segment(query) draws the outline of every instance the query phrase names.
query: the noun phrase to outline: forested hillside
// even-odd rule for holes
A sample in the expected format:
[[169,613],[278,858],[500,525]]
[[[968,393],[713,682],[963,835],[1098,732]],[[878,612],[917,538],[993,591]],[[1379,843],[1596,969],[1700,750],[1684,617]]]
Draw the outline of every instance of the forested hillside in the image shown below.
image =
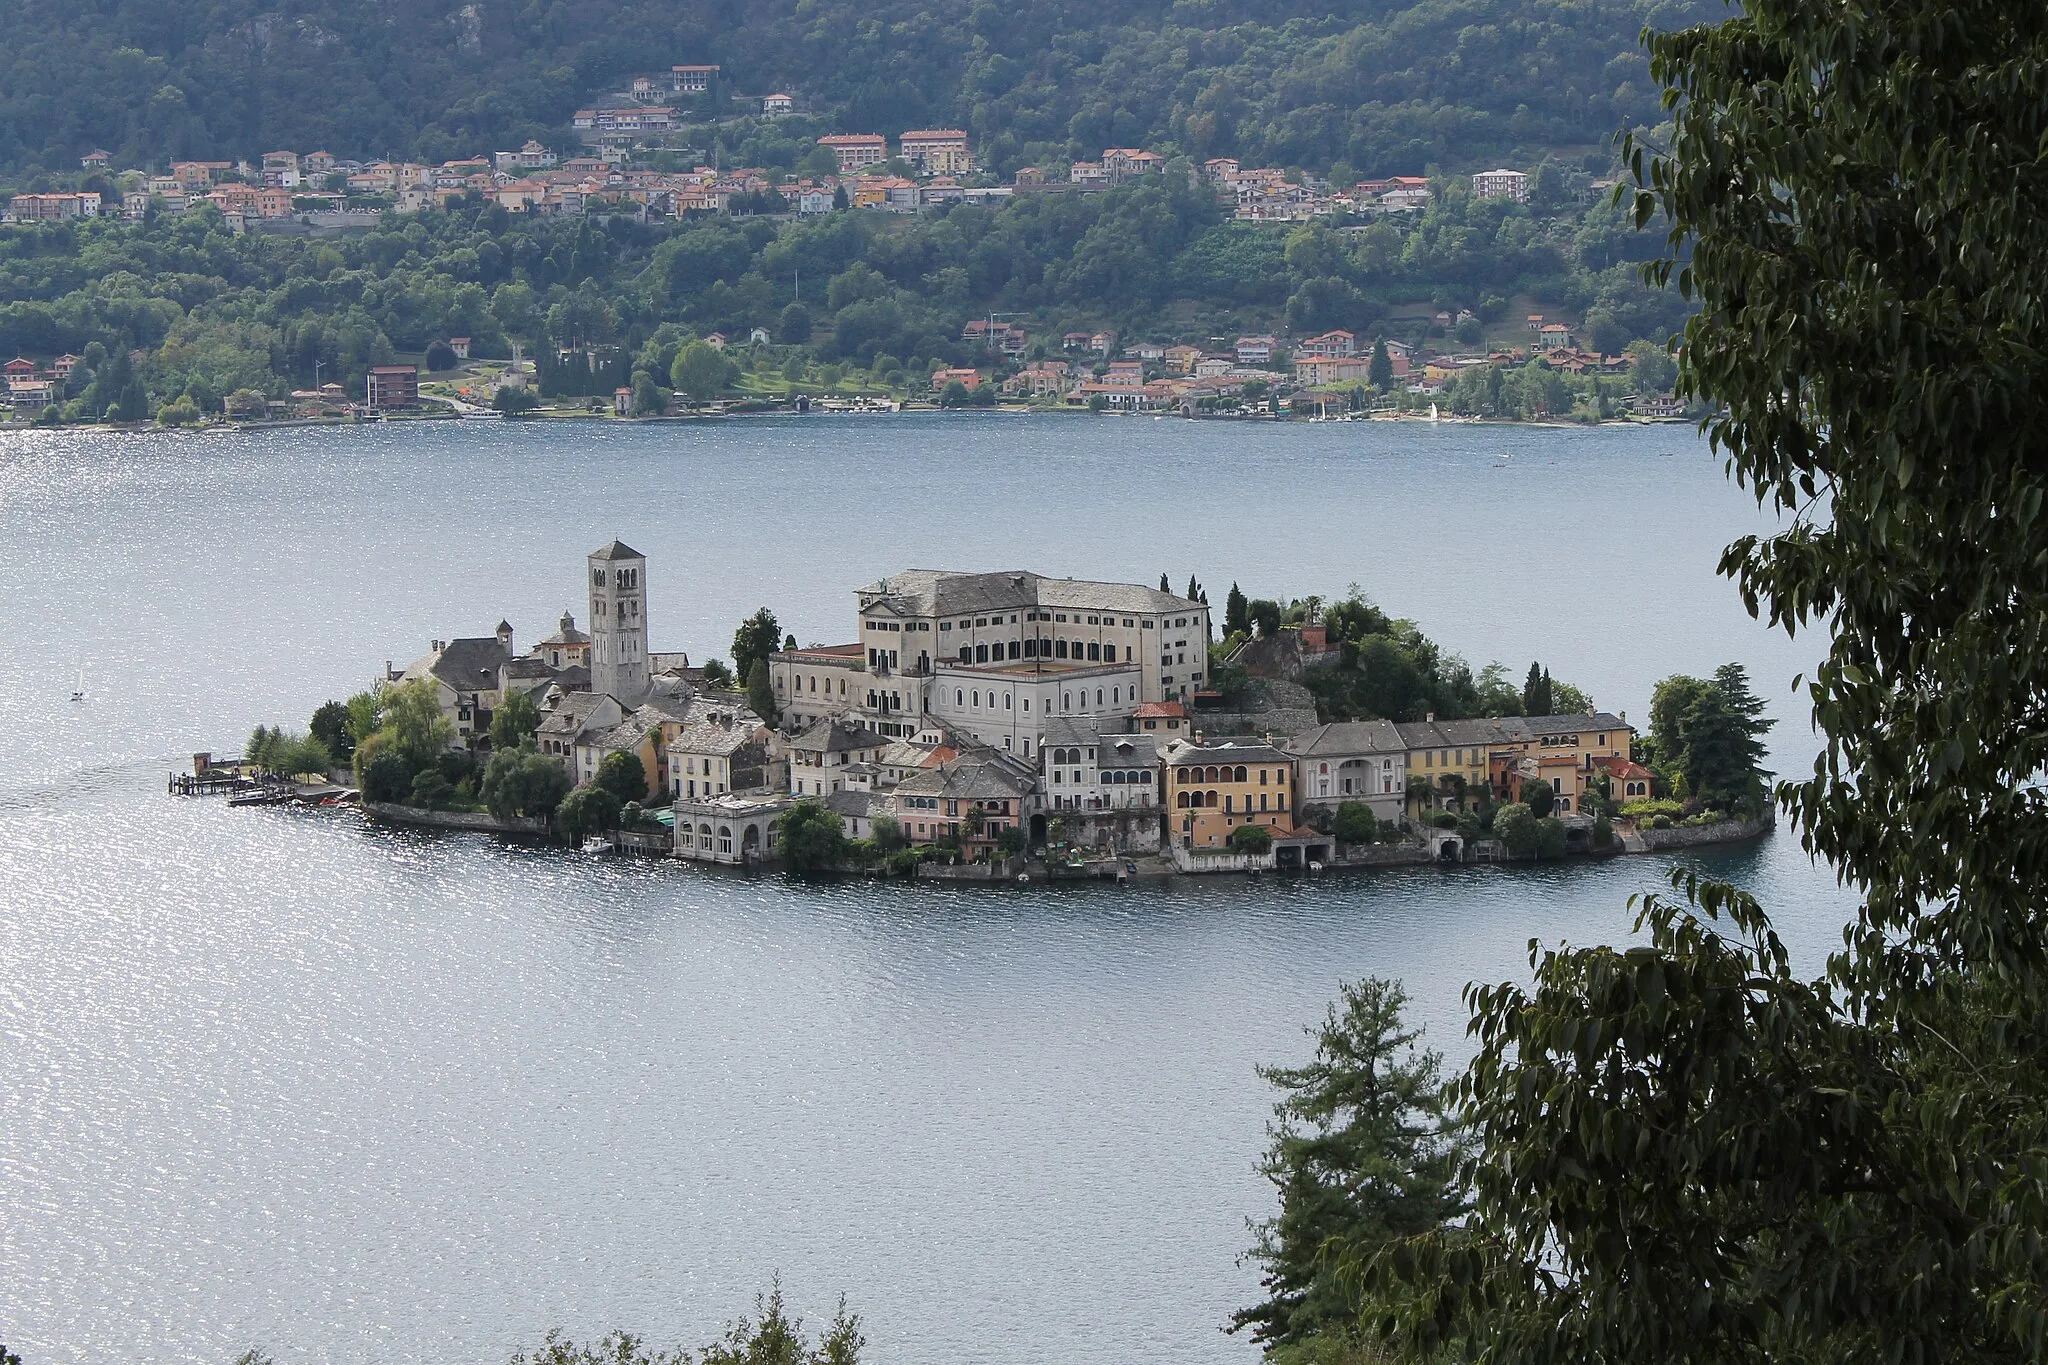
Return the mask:
[[[1657,232],[1635,232],[1609,203],[1476,201],[1460,181],[1443,182],[1437,202],[1406,229],[1383,221],[1351,234],[1317,223],[1286,229],[1230,222],[1213,196],[1170,174],[1098,195],[1029,195],[992,209],[966,205],[920,217],[842,211],[805,222],[719,217],[641,224],[624,217],[519,217],[478,201],[385,221],[374,231],[330,239],[229,231],[212,206],[133,225],[111,221],[0,229],[0,354],[142,356],[137,374],[155,403],[189,392],[203,409],[240,387],[278,394],[317,378],[358,384],[367,365],[457,334],[472,337],[479,355],[505,355],[512,344],[629,349],[662,374],[681,337],[770,329],[776,366],[798,359],[902,376],[928,364],[986,358],[960,336],[964,321],[1000,308],[1055,345],[1066,328],[1111,325],[1128,337],[1198,341],[1284,322],[1301,333],[1338,326],[1423,339],[1427,308],[1473,309],[1484,322],[1514,328],[1510,304],[1525,298],[1581,316],[1589,343],[1612,354],[1637,337],[1661,341],[1680,324],[1684,301],[1640,282],[1632,263],[1656,252]],[[104,412],[106,393],[79,398],[84,413]]]
[[1432,162],[1455,168],[1546,147],[1603,144],[1616,128],[1657,119],[1656,94],[1637,40],[1644,25],[1669,28],[1726,13],[1710,0],[948,0],[119,0],[15,0],[0,49],[0,171],[75,170],[82,152],[103,147],[121,164],[258,155],[279,146],[359,158],[406,155],[431,160],[512,146],[529,136],[558,142],[574,108],[632,74],[686,61],[722,64],[725,93],[794,89],[836,127],[889,133],[931,123],[967,127],[996,171],[1128,145],[1324,170],[1339,162],[1362,173],[1419,173]]

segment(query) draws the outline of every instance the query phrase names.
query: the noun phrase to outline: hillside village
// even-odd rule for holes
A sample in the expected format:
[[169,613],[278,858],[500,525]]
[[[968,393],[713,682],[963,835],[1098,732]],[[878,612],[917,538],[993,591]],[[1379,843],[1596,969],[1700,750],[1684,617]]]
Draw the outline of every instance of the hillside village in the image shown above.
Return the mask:
[[[551,633],[522,650],[508,622],[486,636],[438,641],[406,667],[387,665],[388,687],[429,694],[451,752],[488,755],[499,711],[531,714],[533,761],[558,766],[568,788],[607,783],[622,764],[636,796],[618,837],[636,850],[713,863],[748,864],[775,858],[786,815],[804,803],[828,809],[848,840],[891,839],[987,870],[1029,850],[1056,846],[1062,857],[1165,857],[1183,871],[1320,864],[1404,844],[1410,858],[1461,860],[1486,850],[1472,811],[1542,797],[1575,847],[1591,848],[1599,817],[1652,796],[1653,773],[1630,758],[1634,732],[1625,717],[1590,709],[1573,715],[1319,724],[1305,693],[1274,676],[1252,711],[1214,685],[1208,603],[1161,588],[1010,573],[905,570],[854,590],[853,641],[805,647],[763,638],[742,692],[721,669],[650,649],[648,558],[616,540],[587,556],[587,629],[566,613]],[[389,752],[358,766],[365,802],[388,818],[434,820],[406,807],[448,786],[434,764],[412,773]],[[1314,657],[1331,649],[1323,626],[1261,637],[1264,653]],[[1249,641],[1225,667],[1259,662]]]
[[[669,141],[682,117],[658,96],[701,93],[717,66],[683,66],[634,80],[630,102],[579,110],[573,123],[585,144],[566,156],[538,143],[436,164],[346,161],[325,151],[272,151],[257,161],[177,161],[160,171],[112,168],[104,151],[83,157],[82,181],[111,187],[15,194],[5,207],[7,223],[57,224],[117,216],[135,222],[210,210],[237,232],[341,235],[428,210],[494,208],[522,218],[581,217],[649,222],[703,218],[815,219],[835,213],[921,215],[1030,196],[1095,194],[1179,174],[1213,197],[1234,221],[1255,227],[1328,223],[1341,235],[1414,219],[1443,187],[1417,175],[1367,178],[1348,185],[1218,157],[1193,166],[1138,147],[1105,148],[1097,159],[1019,170],[1003,184],[980,168],[970,137],[960,129],[827,133],[814,140],[829,173],[784,173],[757,167],[677,166]],[[1259,409],[1291,397],[1297,414],[1362,414],[1445,398],[1462,374],[1541,361],[1544,372],[1574,380],[1614,376],[1613,394],[1593,385],[1592,413],[1669,417],[1683,410],[1629,355],[1602,352],[1573,318],[1534,313],[1513,333],[1496,314],[1486,326],[1470,307],[1442,308],[1415,320],[1426,339],[1345,328],[1208,337],[1203,344],[1167,337],[1125,338],[1110,330],[1035,332],[1011,313],[967,319],[951,355],[875,388],[958,407],[1017,400],[1113,411],[1201,413]],[[319,385],[239,411],[222,401],[219,416],[325,418],[487,408],[499,390],[538,381],[538,397],[585,396],[619,416],[673,415],[694,405],[670,393],[657,404],[629,384],[552,386],[513,358],[477,384],[427,385],[418,361],[399,356],[347,386]],[[11,416],[30,421],[72,395],[77,354],[11,359],[6,398]],[[1466,178],[1472,199],[1528,203],[1533,173],[1498,167]],[[1577,172],[1551,191],[1595,198],[1612,186]],[[797,95],[761,96],[761,118],[780,119],[798,111]],[[565,346],[552,360],[601,369],[602,356]],[[776,328],[753,327],[742,344],[773,347]],[[470,337],[445,337],[449,355],[471,361]],[[720,351],[733,339],[714,331],[703,339]],[[1549,405],[1580,401],[1558,389]]]

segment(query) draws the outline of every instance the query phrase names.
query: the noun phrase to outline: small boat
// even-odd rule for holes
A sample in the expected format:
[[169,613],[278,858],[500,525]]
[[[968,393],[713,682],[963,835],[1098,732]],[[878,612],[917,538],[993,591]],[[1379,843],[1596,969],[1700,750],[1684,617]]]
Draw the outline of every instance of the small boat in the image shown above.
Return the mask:
[[228,801],[229,807],[247,807],[281,805],[294,799],[290,793],[271,790],[265,790],[232,797]]
[[69,699],[74,702],[84,702],[86,698],[84,682],[84,669],[80,669],[76,688]]
[[592,835],[584,841],[580,848],[581,852],[587,854],[606,854],[612,851],[613,845],[611,840],[601,835]]

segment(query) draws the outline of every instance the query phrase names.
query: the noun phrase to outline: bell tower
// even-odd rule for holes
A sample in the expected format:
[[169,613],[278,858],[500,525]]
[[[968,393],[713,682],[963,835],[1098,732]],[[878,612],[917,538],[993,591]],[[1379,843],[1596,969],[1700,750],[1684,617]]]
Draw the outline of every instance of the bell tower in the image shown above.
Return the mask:
[[650,675],[645,607],[645,556],[616,540],[587,556],[589,575],[589,610],[591,692],[610,695],[626,705],[637,705],[646,698]]

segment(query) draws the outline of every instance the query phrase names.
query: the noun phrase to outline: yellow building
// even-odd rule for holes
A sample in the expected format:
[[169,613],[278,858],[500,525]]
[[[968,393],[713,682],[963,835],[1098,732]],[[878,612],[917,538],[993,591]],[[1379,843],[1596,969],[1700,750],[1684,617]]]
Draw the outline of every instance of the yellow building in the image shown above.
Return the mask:
[[1575,813],[1588,784],[1598,777],[1601,762],[1629,759],[1633,731],[1623,717],[1601,712],[1572,715],[1437,721],[1433,716],[1420,723],[1401,723],[1396,727],[1407,747],[1411,814],[1471,801],[1483,787],[1491,786],[1496,800],[1510,800],[1519,790],[1518,773],[1525,759],[1534,760],[1551,784],[1561,813]]
[[1274,746],[1258,739],[1224,739],[1204,741],[1200,738],[1171,742],[1162,753],[1167,781],[1164,796],[1174,838],[1188,849],[1221,849],[1235,829],[1247,824],[1266,825],[1279,837],[1290,834],[1295,825],[1292,795],[1293,760]]

